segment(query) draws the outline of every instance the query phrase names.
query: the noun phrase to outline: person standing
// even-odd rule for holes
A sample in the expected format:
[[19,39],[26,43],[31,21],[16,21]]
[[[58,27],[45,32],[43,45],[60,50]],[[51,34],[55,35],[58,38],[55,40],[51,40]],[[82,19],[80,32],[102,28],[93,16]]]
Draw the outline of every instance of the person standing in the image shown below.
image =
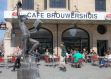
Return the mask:
[[60,66],[61,70],[67,71],[66,70],[65,61],[66,53],[66,49],[64,45],[62,43],[61,46],[61,53],[60,62],[61,68]]
[[14,64],[12,71],[15,71],[16,68],[20,68],[21,64],[21,55],[22,51],[19,47],[19,49],[16,55],[17,57]]
[[16,68],[20,68],[21,64],[20,60],[21,62],[21,56],[17,56],[17,59],[16,60],[12,71],[15,71]]

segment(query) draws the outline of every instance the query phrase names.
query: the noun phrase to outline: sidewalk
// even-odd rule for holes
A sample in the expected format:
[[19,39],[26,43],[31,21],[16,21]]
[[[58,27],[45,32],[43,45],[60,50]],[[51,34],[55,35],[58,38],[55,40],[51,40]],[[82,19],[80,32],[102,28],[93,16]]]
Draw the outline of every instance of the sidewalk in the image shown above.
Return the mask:
[[[43,62],[40,62],[41,65],[39,65],[39,70],[40,78],[38,79],[111,79],[111,67],[105,68],[100,68],[96,66],[93,66],[89,63],[85,63],[85,65],[81,68],[73,68],[68,64],[66,65],[67,69],[67,70],[66,72],[60,71],[58,67],[56,67],[44,66],[47,65]],[[0,79],[17,79],[17,71],[13,72],[12,71],[11,72],[12,68],[8,68],[8,69],[5,67],[0,67],[0,70],[2,70],[2,73],[0,73]]]
[[73,68],[69,65],[67,64],[66,68],[67,66],[67,71],[66,72],[60,71],[58,67],[52,68],[54,67],[47,67],[42,64],[39,69],[40,69],[40,73],[41,79],[111,79],[111,67],[105,68],[100,68],[96,66],[92,66],[91,63],[85,63],[85,65],[81,68]]
[[2,67],[1,66],[0,71],[2,71],[2,73],[0,73],[0,79],[17,79],[17,72],[13,72],[12,73],[11,68],[9,68],[7,69],[6,67]]

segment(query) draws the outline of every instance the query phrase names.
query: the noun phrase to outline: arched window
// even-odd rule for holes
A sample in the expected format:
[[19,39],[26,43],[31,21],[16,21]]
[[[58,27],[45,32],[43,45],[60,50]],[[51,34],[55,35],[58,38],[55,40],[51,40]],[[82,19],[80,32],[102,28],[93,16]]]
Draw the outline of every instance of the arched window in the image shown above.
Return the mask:
[[40,49],[40,53],[44,54],[42,53],[44,53],[46,48],[48,48],[51,54],[53,50],[53,38],[52,33],[48,30],[44,28],[40,28],[40,30],[35,33],[31,34],[31,37],[34,39],[38,40],[40,43],[40,47],[39,45]]
[[65,30],[62,34],[62,40],[64,43],[67,49],[69,48],[74,49],[78,48],[80,50],[84,49],[82,48],[87,48],[85,49],[89,50],[89,36],[88,32],[82,29],[78,28],[72,28]]

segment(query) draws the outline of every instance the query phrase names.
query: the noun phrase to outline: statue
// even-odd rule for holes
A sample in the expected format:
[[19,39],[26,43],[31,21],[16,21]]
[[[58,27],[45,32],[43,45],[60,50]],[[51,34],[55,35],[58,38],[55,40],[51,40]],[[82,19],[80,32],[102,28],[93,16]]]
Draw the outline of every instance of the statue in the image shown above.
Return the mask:
[[[22,6],[21,2],[19,1],[18,0],[17,7],[17,13],[19,24],[20,30],[22,31],[23,41],[24,48],[22,53],[25,55],[27,55],[31,54],[32,51],[36,48],[38,48],[36,47],[40,44],[39,43],[37,40],[30,38],[30,34],[36,32],[38,29],[39,31],[40,23],[41,25],[41,20],[39,20],[37,19],[33,25],[33,28],[31,29],[32,31],[29,30],[25,23],[26,19],[27,21],[27,16],[25,15],[20,15],[20,9]],[[27,51],[27,43],[29,43],[29,42],[33,44],[33,45],[31,49]]]
[[[22,53],[24,57],[24,62],[22,63],[20,68],[17,72],[17,79],[38,79],[39,76],[40,78],[39,72],[37,66],[37,64],[36,63],[32,63],[31,59],[30,55],[31,56],[32,51],[36,48],[38,48],[36,47],[40,44],[39,43],[38,41],[31,38],[30,35],[31,33],[35,33],[38,29],[40,27],[41,21],[40,20],[36,20],[34,24],[32,30],[31,28],[32,31],[29,30],[25,23],[26,19],[27,21],[27,16],[23,15],[19,15],[21,14],[19,13],[21,8],[22,8],[22,5],[20,1],[18,1],[17,6],[17,13],[19,26],[21,31],[22,31],[23,43],[24,46],[22,47],[24,47]],[[27,49],[28,43],[32,43],[33,45],[30,50],[27,51],[28,47]]]

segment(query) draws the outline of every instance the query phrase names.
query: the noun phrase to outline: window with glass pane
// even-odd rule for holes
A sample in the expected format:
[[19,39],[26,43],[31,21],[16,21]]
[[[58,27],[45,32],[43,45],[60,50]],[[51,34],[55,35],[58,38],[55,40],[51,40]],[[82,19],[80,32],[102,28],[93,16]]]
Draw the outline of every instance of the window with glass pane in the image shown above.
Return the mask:
[[44,8],[46,11],[47,7],[47,0],[44,0]]
[[27,10],[34,9],[34,0],[22,0],[23,7],[21,7],[25,10],[26,10],[29,9]]
[[53,8],[66,8],[66,0],[50,0],[49,4],[50,2],[50,6],[48,7]]
[[106,11],[106,0],[95,0],[95,11]]

